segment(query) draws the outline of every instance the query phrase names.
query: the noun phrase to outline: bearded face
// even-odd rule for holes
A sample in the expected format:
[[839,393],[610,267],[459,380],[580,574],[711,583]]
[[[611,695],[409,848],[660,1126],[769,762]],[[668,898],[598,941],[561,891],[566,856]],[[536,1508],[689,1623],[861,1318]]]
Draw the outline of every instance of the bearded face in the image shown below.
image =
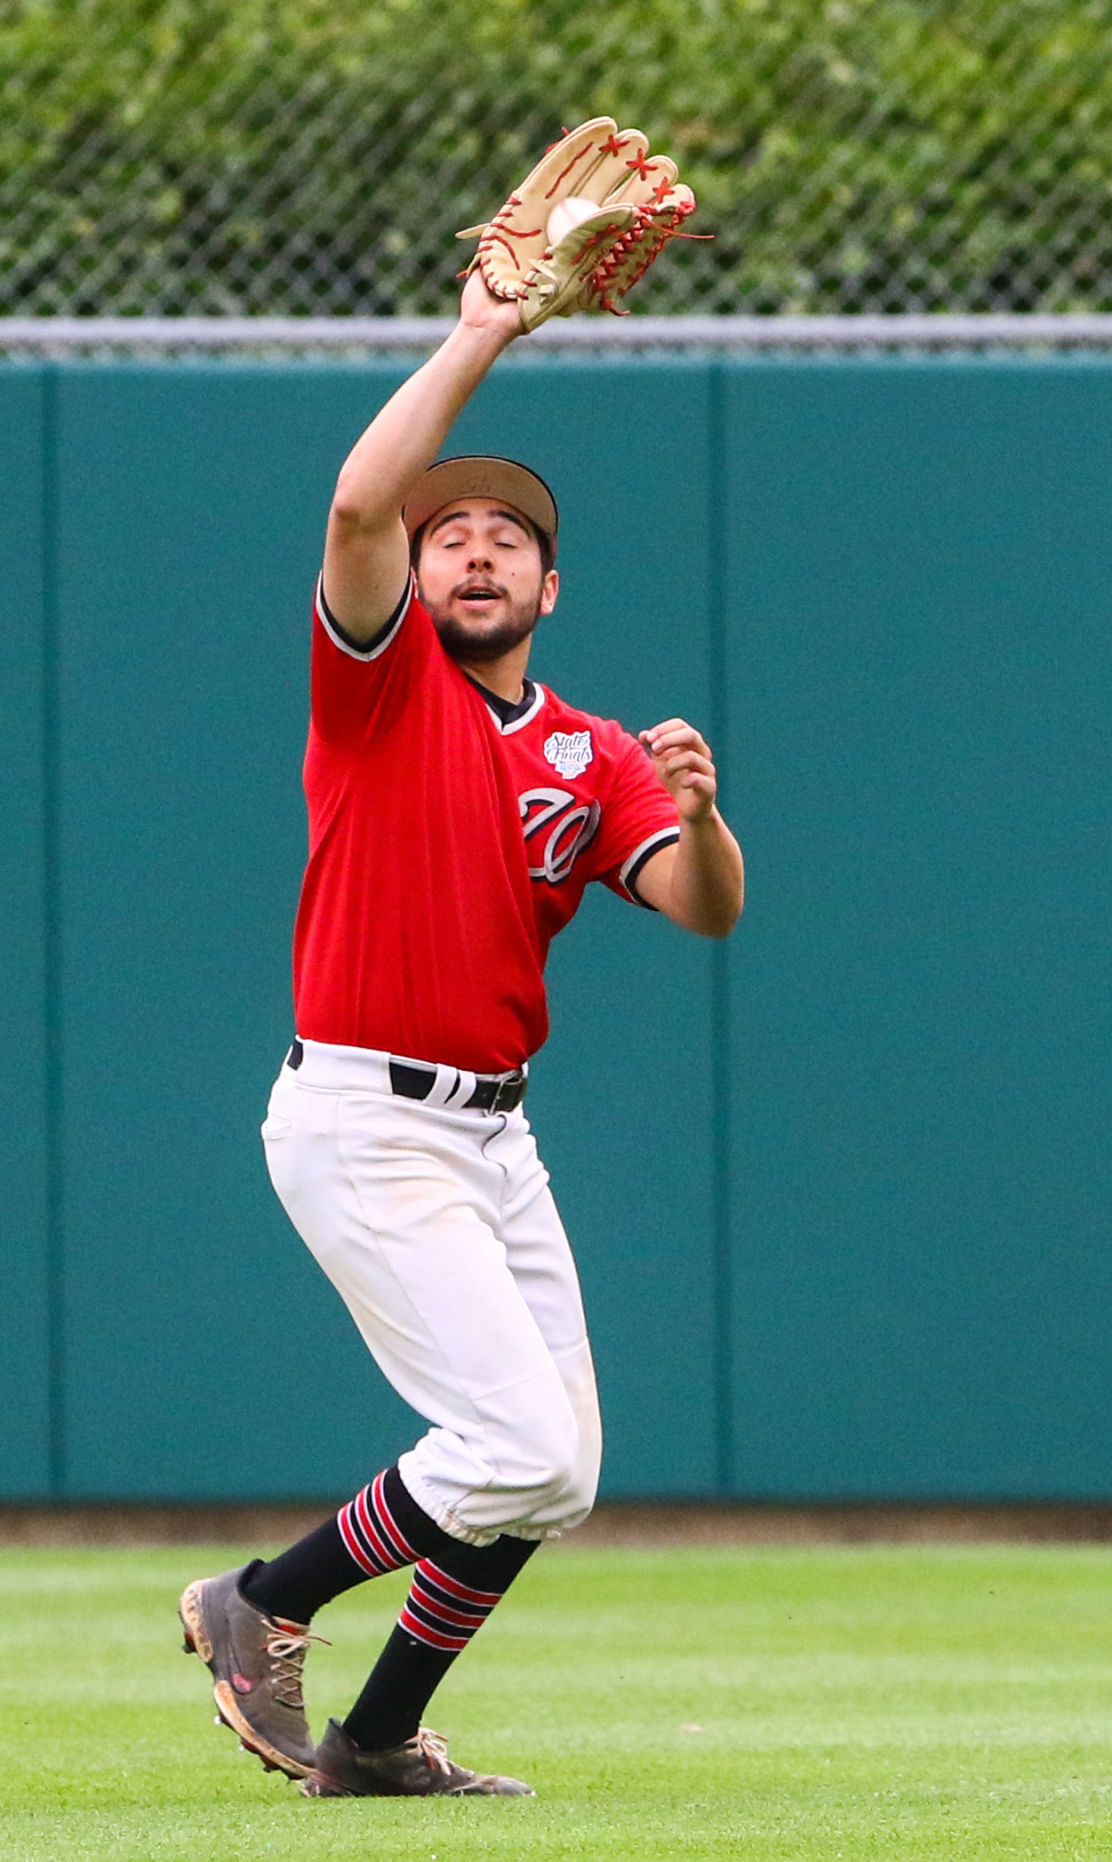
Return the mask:
[[453,505],[432,519],[422,540],[417,568],[419,593],[446,650],[461,664],[484,664],[500,659],[528,641],[541,615],[550,611],[556,600],[557,579],[554,570],[545,570],[536,533],[520,514],[475,498]]
[[539,588],[531,594],[513,594],[494,583],[465,583],[441,603],[430,597],[419,580],[419,592],[447,652],[458,661],[484,663],[501,658],[530,637],[541,615],[541,596]]

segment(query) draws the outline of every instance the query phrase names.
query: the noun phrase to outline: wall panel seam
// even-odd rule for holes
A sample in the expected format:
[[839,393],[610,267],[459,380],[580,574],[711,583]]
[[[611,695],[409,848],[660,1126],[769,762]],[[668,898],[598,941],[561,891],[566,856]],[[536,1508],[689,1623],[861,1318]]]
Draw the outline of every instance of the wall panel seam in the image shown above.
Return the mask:
[[[720,940],[711,946],[712,1058],[713,1099],[712,1172],[714,1314],[713,1321],[716,1487],[721,1496],[732,1492],[734,1473],[733,1408],[733,1325],[731,1129],[732,1032],[729,1011],[729,942]],[[727,500],[725,494],[727,447],[725,428],[725,367],[719,362],[708,365],[707,402],[708,442],[708,630],[710,705],[709,729],[722,795],[728,795],[727,748],[729,723],[728,660],[725,632],[726,588],[725,564]]]
[[55,1499],[66,1492],[64,1327],[65,1323],[63,1173],[63,1063],[62,1040],[60,669],[58,458],[58,365],[47,364],[43,372],[42,515],[42,627],[43,963],[44,981],[46,1168],[45,1210],[46,1232],[49,1434],[49,1487]]

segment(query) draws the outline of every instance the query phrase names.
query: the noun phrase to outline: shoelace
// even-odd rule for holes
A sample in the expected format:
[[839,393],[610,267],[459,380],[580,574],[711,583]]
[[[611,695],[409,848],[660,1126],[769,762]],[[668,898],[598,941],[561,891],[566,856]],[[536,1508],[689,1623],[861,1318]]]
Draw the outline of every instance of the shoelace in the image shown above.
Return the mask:
[[451,1769],[447,1756],[447,1739],[429,1728],[420,1726],[414,1740],[414,1744],[418,1752],[425,1758],[430,1770],[438,1768],[447,1775]]
[[310,1643],[314,1642],[330,1646],[327,1640],[306,1630],[297,1632],[276,1626],[267,1633],[266,1648],[273,1666],[272,1684],[275,1699],[296,1710],[304,1711],[304,1701],[301,1683],[301,1674]]

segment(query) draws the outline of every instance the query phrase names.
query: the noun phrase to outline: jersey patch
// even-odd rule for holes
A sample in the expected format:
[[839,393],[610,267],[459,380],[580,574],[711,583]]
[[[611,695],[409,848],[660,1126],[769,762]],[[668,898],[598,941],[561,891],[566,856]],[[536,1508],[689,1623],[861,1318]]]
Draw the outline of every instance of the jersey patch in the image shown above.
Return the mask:
[[593,760],[593,750],[590,730],[572,733],[554,732],[544,742],[544,755],[559,774],[572,779],[581,774]]

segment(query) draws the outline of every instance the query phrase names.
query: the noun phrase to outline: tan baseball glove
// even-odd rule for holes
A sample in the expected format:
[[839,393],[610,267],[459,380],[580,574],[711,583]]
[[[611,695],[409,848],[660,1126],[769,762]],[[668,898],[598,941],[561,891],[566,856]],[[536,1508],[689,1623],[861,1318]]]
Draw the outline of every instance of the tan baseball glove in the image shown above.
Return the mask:
[[593,309],[624,314],[615,302],[640,278],[697,205],[691,188],[676,183],[677,165],[667,157],[649,155],[648,139],[639,129],[618,130],[613,118],[595,118],[566,133],[547,153],[488,223],[463,230],[456,237],[480,239],[470,270],[478,266],[490,291],[500,299],[518,299],[525,328],[531,331],[552,316]]

